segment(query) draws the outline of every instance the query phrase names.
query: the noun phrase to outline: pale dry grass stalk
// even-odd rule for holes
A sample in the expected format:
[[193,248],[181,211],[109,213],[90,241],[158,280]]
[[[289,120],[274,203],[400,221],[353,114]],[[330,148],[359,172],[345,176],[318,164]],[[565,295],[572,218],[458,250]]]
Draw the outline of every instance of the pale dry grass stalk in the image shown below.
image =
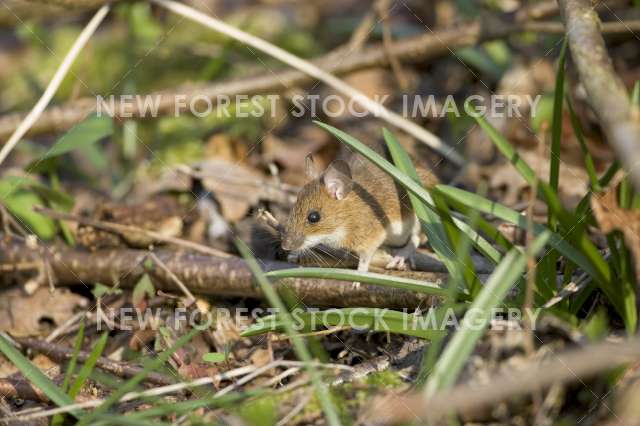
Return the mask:
[[16,129],[4,145],[0,151],[0,165],[4,161],[9,154],[21,139],[38,119],[48,105],[63,81],[76,59],[107,14],[110,9],[110,4],[105,4],[98,10],[78,37],[56,71],[40,99]]

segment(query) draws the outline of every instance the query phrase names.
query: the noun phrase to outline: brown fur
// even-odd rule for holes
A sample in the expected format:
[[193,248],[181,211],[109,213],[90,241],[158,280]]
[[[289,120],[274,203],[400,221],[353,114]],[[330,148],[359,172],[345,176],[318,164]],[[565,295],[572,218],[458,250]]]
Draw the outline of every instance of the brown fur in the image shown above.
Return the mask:
[[[361,256],[371,254],[382,245],[399,246],[404,245],[411,237],[416,219],[406,192],[390,176],[363,157],[356,155],[349,162],[353,181],[351,189],[343,200],[334,199],[327,190],[323,181],[323,175],[304,186],[298,195],[297,201],[290,215],[283,240],[283,247],[290,250],[298,250],[304,247],[305,240],[311,237],[325,235],[333,235],[342,227],[346,233],[340,242],[328,240],[318,242],[326,245],[351,251]],[[425,187],[437,184],[437,178],[427,170],[419,168],[418,173]],[[320,221],[314,224],[307,222],[308,213],[314,210],[318,211],[321,217]],[[401,232],[392,232],[391,224],[402,222]]]

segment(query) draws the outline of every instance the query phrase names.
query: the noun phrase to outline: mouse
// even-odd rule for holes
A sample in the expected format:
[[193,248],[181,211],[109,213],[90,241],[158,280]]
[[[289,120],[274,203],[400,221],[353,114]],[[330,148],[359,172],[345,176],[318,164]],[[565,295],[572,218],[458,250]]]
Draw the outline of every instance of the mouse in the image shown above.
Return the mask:
[[[420,224],[414,212],[407,192],[394,179],[363,156],[354,152],[348,160],[336,159],[321,173],[317,170],[311,155],[306,156],[305,165],[308,182],[301,188],[282,233],[282,249],[298,255],[319,245],[348,251],[358,256],[357,271],[366,272],[377,250],[382,249],[391,255],[386,268],[403,270],[413,266],[413,259],[420,241]],[[417,172],[423,185],[431,187],[438,183],[438,179],[428,169],[418,168]]]

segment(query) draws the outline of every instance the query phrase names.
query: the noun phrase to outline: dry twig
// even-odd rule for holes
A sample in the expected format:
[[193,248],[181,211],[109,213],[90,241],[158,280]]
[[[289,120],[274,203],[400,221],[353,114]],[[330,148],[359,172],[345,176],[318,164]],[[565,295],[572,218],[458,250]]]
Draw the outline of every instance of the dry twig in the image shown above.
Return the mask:
[[[96,282],[117,284],[125,288],[132,288],[146,271],[143,262],[149,251],[123,248],[90,252],[70,248],[64,245],[41,246],[35,249],[28,247],[22,241],[4,241],[0,238],[0,263],[17,263],[31,261],[41,261],[41,251],[46,251],[58,285],[79,285]],[[162,248],[154,251],[155,255],[195,294],[231,297],[263,298],[262,291],[255,284],[253,275],[243,259],[233,256],[221,257]],[[364,284],[354,289],[350,282],[327,279],[289,278],[274,282],[275,287],[284,287],[290,290],[308,305],[321,306],[343,306],[382,307],[397,309],[436,306],[441,299],[434,296],[396,289]],[[405,272],[392,271],[396,274],[431,282],[446,281],[447,273]],[[171,291],[176,287],[174,281],[159,267],[154,273],[156,289]],[[263,269],[269,270],[296,267],[288,263],[273,261],[262,261]],[[12,274],[4,274],[2,278],[9,279]]]
[[[17,337],[13,339],[22,346],[43,354],[52,359],[58,362],[64,362],[70,360],[73,355],[73,349],[53,343],[31,338],[19,338]],[[142,371],[142,367],[123,362],[115,361],[105,357],[99,357],[96,366],[101,369],[122,378],[129,378],[134,376]],[[144,379],[149,383],[161,386],[171,384],[176,381],[159,373],[152,372]],[[78,362],[84,362],[89,358],[90,353],[83,351],[78,352]]]
[[622,81],[616,74],[600,31],[600,21],[598,15],[593,9],[589,0],[558,0],[562,17],[567,33],[572,57],[587,93],[587,99],[596,115],[609,143],[616,153],[636,190],[640,192],[640,150],[637,145],[640,140],[640,111],[632,106],[626,89]]
[[614,343],[610,342],[595,344],[585,348],[554,355],[552,359],[542,362],[534,362],[524,366],[518,371],[513,371],[495,376],[487,384],[462,384],[447,392],[426,400],[421,396],[386,398],[371,405],[371,418],[383,424],[392,424],[413,421],[420,419],[437,419],[452,413],[470,413],[482,407],[492,405],[547,388],[555,384],[565,384],[583,380],[626,363],[636,361],[640,356],[640,339],[635,338],[623,343]]
[[228,254],[210,247],[187,240],[175,237],[169,237],[157,232],[144,229],[136,226],[91,219],[71,214],[56,211],[46,208],[38,207],[34,207],[34,211],[55,219],[74,222],[116,233],[121,235],[126,234],[139,234],[156,241],[172,244],[201,253],[219,257],[228,257]]

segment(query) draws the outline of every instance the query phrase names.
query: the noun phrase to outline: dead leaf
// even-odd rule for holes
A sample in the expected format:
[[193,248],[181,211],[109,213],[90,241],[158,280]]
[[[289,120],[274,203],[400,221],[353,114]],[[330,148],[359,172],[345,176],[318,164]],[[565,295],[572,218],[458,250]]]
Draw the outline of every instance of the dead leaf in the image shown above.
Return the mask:
[[636,280],[640,283],[640,211],[624,209],[619,206],[617,195],[617,185],[612,185],[604,193],[594,194],[591,198],[591,205],[595,218],[600,225],[600,229],[605,233],[609,233],[618,230],[622,232],[627,246],[633,254],[636,273]]
[[21,288],[17,287],[2,292],[0,299],[0,330],[9,332],[16,337],[38,335],[62,324],[71,318],[79,308],[85,308],[88,304],[88,300],[64,288],[56,289],[53,293],[47,288],[40,288],[30,296],[26,295]]
[[236,139],[232,138],[226,134],[219,133],[210,137],[205,146],[205,158],[213,158],[233,163],[245,162],[248,154],[246,145]]
[[[344,81],[377,102],[387,106],[390,103],[398,89],[393,74],[389,71],[383,68],[371,68],[350,73],[344,77]],[[336,93],[333,89],[327,88],[321,97],[323,110],[336,121],[353,119],[363,115],[366,110],[342,94]]]
[[271,350],[267,349],[258,348],[258,349],[254,351],[250,358],[253,365],[258,368],[262,367],[268,364],[273,361],[273,354]]
[[38,354],[32,359],[32,363],[42,371],[45,375],[51,379],[53,379],[61,373],[61,366],[57,363],[52,360],[44,354]]
[[[156,196],[143,202],[132,204],[124,204],[112,202],[105,202],[98,205],[92,213],[92,218],[97,220],[117,223],[123,225],[134,226],[141,229],[153,231],[160,234],[164,237],[175,237],[180,235],[184,225],[184,221],[188,219],[188,208],[180,203],[174,196]],[[81,244],[92,249],[120,246],[123,240],[128,246],[145,248],[158,241],[140,232],[129,232],[118,234],[84,225],[79,225],[75,235]]]
[[0,378],[5,378],[10,376],[18,372],[19,372],[19,370],[14,364],[7,360],[4,356],[0,356]]
[[[485,171],[489,178],[490,188],[494,190],[499,189],[505,193],[500,199],[506,205],[513,206],[520,202],[528,202],[528,196],[525,191],[530,187],[510,162],[504,162]],[[561,162],[560,169],[559,190],[561,199],[564,205],[569,208],[574,208],[577,204],[588,191],[588,176],[584,169]],[[539,156],[536,150],[518,150],[518,154],[525,160],[543,181],[548,182],[550,166],[548,158]]]
[[260,193],[257,189],[262,186],[263,177],[261,173],[248,167],[217,159],[210,159],[197,165],[197,171],[203,175],[202,183],[206,190],[211,191],[215,198],[220,204],[223,216],[227,221],[235,222],[245,217],[251,206],[257,204],[260,198]]

